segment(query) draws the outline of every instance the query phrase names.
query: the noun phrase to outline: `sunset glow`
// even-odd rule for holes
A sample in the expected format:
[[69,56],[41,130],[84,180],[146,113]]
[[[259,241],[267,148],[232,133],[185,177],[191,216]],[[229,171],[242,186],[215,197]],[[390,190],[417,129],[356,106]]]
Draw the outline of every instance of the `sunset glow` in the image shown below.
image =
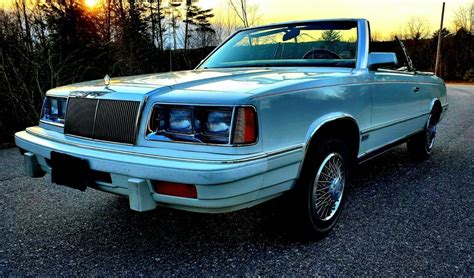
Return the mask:
[[[442,2],[446,2],[445,19],[445,26],[451,29],[454,16],[454,12],[460,7],[472,2],[472,0],[385,0],[337,0],[327,1],[305,0],[247,0],[247,4],[257,6],[257,15],[260,24],[299,20],[330,18],[366,18],[371,22],[372,31],[381,37],[389,37],[391,33],[397,31],[405,26],[407,21],[412,17],[424,18],[428,22],[430,31],[434,32],[436,28],[439,28],[439,24],[441,13]],[[229,16],[228,0],[199,0],[199,5],[205,8],[213,8],[216,15],[212,21],[218,21]]]
[[[455,13],[460,7],[468,5],[472,0],[375,0],[333,0],[329,1],[303,0],[247,0],[248,5],[255,9],[256,24],[263,24],[299,20],[331,18],[365,18],[370,21],[373,34],[383,38],[389,38],[392,33],[400,31],[412,17],[422,18],[428,23],[430,32],[434,32],[439,26],[442,2],[446,2],[444,26],[452,31]],[[211,23],[226,21],[230,18],[235,18],[235,14],[229,7],[228,0],[198,0],[194,2],[203,9],[212,9],[215,16],[211,19]],[[80,0],[89,11],[99,9],[103,0]],[[0,0],[0,8],[13,8],[15,0]],[[164,6],[168,6],[169,0],[162,0]],[[37,0],[28,0],[35,4]],[[181,4],[187,1],[181,0]]]
[[85,6],[91,9],[96,7],[99,3],[99,0],[84,0],[84,2]]

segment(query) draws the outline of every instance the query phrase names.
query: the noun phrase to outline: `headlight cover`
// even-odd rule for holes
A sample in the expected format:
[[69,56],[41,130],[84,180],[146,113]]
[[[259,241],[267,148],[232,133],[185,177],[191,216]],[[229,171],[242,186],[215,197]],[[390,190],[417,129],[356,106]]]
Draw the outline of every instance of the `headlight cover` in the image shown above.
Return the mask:
[[[246,145],[255,143],[256,139],[257,129],[255,111],[253,107],[221,107],[187,106],[155,105],[151,114],[148,124],[146,138],[150,140],[163,141],[175,141],[225,145]],[[240,117],[240,122],[235,120]],[[245,132],[247,132],[247,136],[245,138]]]
[[168,129],[170,132],[185,133],[191,133],[192,131],[192,111],[188,109],[169,109],[168,112],[169,118],[168,116],[169,122]]
[[67,98],[51,97],[46,97],[44,100],[40,118],[40,121],[48,123],[63,125],[65,121],[65,117],[67,102]]
[[230,128],[230,126],[232,115],[231,111],[211,111],[207,113],[206,130],[206,132],[212,134],[224,136],[228,136]]

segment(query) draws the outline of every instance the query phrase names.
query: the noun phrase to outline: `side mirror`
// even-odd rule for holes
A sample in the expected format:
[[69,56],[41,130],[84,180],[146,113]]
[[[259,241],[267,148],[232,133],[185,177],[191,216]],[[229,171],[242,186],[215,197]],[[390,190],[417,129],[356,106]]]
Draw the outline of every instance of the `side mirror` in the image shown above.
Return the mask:
[[381,67],[388,66],[394,66],[398,64],[397,58],[395,53],[389,52],[371,52],[373,53],[369,53],[368,62],[368,69],[371,70],[375,70]]

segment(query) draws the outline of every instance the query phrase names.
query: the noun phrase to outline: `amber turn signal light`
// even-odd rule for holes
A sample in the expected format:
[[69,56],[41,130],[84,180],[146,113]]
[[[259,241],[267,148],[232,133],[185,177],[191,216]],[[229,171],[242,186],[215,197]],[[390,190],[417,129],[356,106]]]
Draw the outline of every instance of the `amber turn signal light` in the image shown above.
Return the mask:
[[233,141],[234,144],[252,144],[256,142],[257,138],[257,128],[256,113],[254,107],[242,107],[237,110],[235,130]]

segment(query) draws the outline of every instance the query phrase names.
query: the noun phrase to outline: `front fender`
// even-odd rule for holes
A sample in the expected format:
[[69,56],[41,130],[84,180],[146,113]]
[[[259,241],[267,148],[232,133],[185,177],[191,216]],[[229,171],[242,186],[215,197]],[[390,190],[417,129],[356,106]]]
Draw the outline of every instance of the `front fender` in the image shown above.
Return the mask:
[[326,114],[316,119],[309,127],[306,133],[305,140],[305,148],[307,148],[312,139],[319,129],[326,124],[333,121],[341,119],[348,119],[352,120],[359,128],[359,125],[356,119],[351,115],[347,113],[341,112],[331,112],[333,113]]

